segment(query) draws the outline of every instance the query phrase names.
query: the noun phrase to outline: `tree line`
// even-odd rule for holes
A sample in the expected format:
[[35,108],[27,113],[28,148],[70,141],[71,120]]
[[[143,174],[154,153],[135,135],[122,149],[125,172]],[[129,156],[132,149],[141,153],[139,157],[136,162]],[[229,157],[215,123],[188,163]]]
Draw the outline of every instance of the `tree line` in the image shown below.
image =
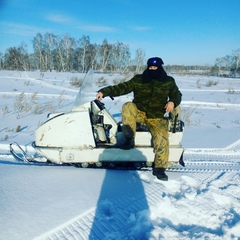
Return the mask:
[[223,57],[219,58],[217,58],[215,62],[214,69],[215,71],[220,73],[222,71],[229,71],[229,75],[232,77],[235,77],[237,73],[240,74],[240,48],[236,50],[233,50],[231,55],[227,55]]
[[104,72],[111,71],[125,72],[129,65],[134,64],[138,70],[144,63],[145,54],[140,48],[136,52],[136,59],[131,60],[130,50],[128,45],[120,42],[114,43],[109,43],[105,38],[101,44],[91,43],[89,36],[83,36],[77,40],[67,35],[59,36],[49,33],[44,34],[38,33],[33,39],[32,43],[33,45],[33,53],[28,54],[27,49],[27,45],[24,43],[17,47],[11,47],[6,50],[4,55],[0,54],[0,68],[10,70],[31,70],[52,71],[52,70],[65,72],[70,71],[87,72],[90,68]]
[[[11,47],[6,50],[4,54],[0,52],[0,69],[13,70],[30,70],[51,71],[68,72],[70,71],[85,72],[92,68],[92,69],[103,72],[123,72],[132,71],[139,73],[143,71],[146,66],[145,52],[140,48],[136,50],[134,59],[131,59],[131,53],[128,45],[120,42],[114,43],[109,43],[105,38],[101,44],[91,43],[89,36],[84,35],[79,39],[75,39],[68,35],[64,35],[60,36],[49,33],[43,35],[38,32],[32,41],[33,52],[29,54],[27,50],[27,45],[24,43],[17,47]],[[232,51],[232,54],[221,58],[217,58],[213,66],[207,65],[203,66],[167,65],[164,67],[167,72],[186,73],[198,73],[216,75],[220,75],[227,72],[234,77],[238,73],[240,73],[240,49]]]

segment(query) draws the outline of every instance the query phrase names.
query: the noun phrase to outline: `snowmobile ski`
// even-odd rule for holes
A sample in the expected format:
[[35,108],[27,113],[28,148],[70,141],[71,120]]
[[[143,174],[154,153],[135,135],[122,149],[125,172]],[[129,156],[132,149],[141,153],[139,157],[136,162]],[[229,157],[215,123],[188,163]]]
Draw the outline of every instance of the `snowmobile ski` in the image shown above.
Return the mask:
[[10,144],[10,152],[15,159],[19,161],[26,162],[44,163],[47,163],[48,161],[47,159],[42,156],[36,156],[38,157],[31,156],[24,150],[23,149],[18,143],[14,142]]

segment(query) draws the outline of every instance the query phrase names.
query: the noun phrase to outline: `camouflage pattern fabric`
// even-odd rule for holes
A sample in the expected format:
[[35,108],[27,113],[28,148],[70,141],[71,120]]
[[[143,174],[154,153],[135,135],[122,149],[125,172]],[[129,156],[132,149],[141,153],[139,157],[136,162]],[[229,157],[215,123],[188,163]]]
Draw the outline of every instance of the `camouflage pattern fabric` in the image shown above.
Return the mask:
[[155,154],[154,164],[155,168],[167,168],[168,166],[169,151],[168,128],[168,120],[161,118],[147,118],[146,113],[139,110],[135,104],[131,102],[128,102],[123,105],[122,110],[122,115],[123,131],[125,136],[129,138],[135,137],[136,129],[136,124],[137,122],[141,123],[145,123],[148,127],[153,137],[153,150]]
[[98,91],[103,93],[104,97],[109,96],[119,96],[127,94],[133,92],[134,96],[133,101],[136,105],[138,109],[146,113],[147,118],[164,118],[165,108],[164,108],[168,101],[173,101],[175,108],[180,104],[182,95],[177,86],[174,79],[168,75],[166,81],[161,81],[153,79],[150,82],[144,83],[142,79],[142,74],[134,76],[131,80],[117,85],[105,87]]

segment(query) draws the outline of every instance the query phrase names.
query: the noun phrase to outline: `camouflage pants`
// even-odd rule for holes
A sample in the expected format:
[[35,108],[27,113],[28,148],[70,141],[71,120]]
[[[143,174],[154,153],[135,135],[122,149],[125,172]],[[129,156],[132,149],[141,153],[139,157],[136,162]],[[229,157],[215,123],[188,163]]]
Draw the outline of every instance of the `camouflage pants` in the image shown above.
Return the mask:
[[122,114],[123,132],[126,137],[134,137],[136,132],[136,122],[144,123],[147,125],[153,137],[153,149],[155,154],[154,163],[155,168],[168,168],[169,149],[168,128],[168,120],[160,118],[153,119],[155,118],[147,118],[145,112],[138,110],[135,104],[131,102],[126,102],[122,107]]

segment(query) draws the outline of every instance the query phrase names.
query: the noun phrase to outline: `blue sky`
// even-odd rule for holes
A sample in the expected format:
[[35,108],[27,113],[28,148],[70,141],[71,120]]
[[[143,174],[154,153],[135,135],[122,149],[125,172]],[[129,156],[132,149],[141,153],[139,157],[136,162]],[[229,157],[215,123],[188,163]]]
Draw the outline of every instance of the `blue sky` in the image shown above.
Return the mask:
[[157,0],[153,1],[143,0],[67,0],[0,0],[0,50],[3,54],[7,48],[19,46],[23,42],[27,43],[29,52],[32,48],[32,41],[37,33],[44,34],[48,32],[58,35],[62,35],[67,34],[75,39],[79,39],[84,35],[90,37],[91,43],[101,43],[105,38],[111,43],[121,42],[129,45],[132,58],[134,58],[136,49],[140,48],[144,50],[147,58],[155,56],[162,57],[165,64],[202,65],[215,63],[216,58],[225,56],[240,48],[240,13],[239,15],[240,4],[240,0]]

